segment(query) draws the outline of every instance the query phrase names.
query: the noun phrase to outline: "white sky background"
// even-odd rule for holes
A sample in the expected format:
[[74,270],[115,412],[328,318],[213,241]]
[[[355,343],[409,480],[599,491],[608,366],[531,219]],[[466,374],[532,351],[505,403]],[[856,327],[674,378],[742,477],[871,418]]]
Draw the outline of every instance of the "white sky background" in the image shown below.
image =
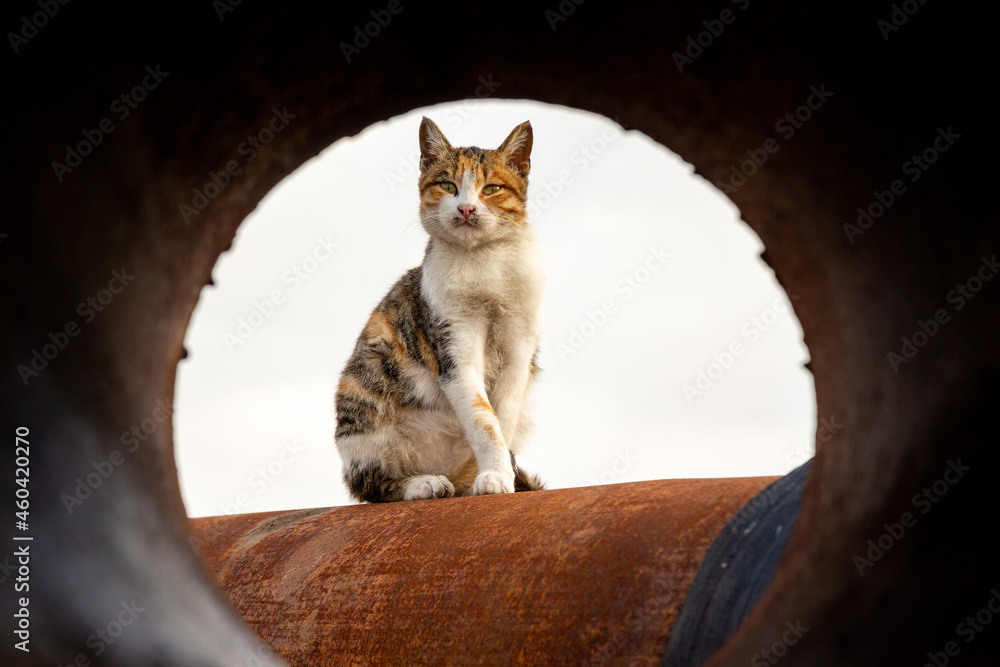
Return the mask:
[[[763,247],[730,201],[666,148],[599,115],[532,102],[472,100],[420,109],[369,127],[358,136],[340,140],[280,183],[241,226],[232,249],[214,268],[215,287],[205,287],[185,340],[190,356],[180,364],[174,417],[177,460],[183,497],[191,517],[349,504],[335,447],[333,395],[341,372],[372,309],[404,271],[420,264],[427,236],[417,224],[417,131],[422,114],[435,120],[453,144],[495,148],[516,124],[531,119],[534,132],[529,198],[548,273],[540,361],[543,371],[534,393],[535,431],[518,463],[556,488],[663,478],[776,475],[786,473],[812,455],[816,419],[813,378],[802,366],[808,359],[800,327],[772,273],[757,256]],[[685,397],[683,385],[695,385],[699,370],[718,376],[701,396]],[[726,369],[709,367],[737,341],[744,351]],[[277,289],[281,298],[268,317],[250,314]],[[592,326],[588,316],[610,300],[612,312]],[[329,258],[319,240],[338,245]],[[260,326],[237,332],[241,319]],[[671,255],[661,268],[653,251]]]

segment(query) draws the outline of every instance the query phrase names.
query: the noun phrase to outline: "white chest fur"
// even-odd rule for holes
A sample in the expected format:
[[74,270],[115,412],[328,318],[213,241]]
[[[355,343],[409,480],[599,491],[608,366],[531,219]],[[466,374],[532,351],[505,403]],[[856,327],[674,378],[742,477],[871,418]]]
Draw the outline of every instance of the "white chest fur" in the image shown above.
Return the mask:
[[544,277],[539,249],[534,235],[526,230],[515,239],[472,249],[459,248],[442,243],[433,243],[429,249],[423,265],[422,290],[433,311],[447,320],[461,345],[468,345],[483,352],[483,374],[488,378],[495,375],[498,366],[511,357],[523,358],[525,354],[513,352],[529,348],[533,354],[540,335],[539,311],[544,287]]
[[422,289],[433,310],[453,322],[481,319],[485,316],[492,319],[517,321],[523,325],[537,323],[539,309],[544,288],[544,276],[537,242],[532,234],[525,233],[514,240],[471,249],[465,249],[441,243],[434,243],[429,250],[423,265]]

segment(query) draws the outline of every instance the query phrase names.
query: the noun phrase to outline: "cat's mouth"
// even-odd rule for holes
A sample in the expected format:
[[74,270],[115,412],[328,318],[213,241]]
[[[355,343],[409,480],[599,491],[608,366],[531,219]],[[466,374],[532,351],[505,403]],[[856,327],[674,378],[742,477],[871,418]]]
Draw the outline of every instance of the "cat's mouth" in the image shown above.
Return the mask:
[[475,219],[471,218],[468,219],[458,218],[454,222],[454,227],[461,229],[478,229],[479,225],[479,221]]

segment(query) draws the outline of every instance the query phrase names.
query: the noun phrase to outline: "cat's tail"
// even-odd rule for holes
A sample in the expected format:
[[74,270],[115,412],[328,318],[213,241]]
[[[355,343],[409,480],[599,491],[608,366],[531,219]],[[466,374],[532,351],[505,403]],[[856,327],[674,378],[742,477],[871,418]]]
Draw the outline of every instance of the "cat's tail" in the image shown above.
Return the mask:
[[511,455],[511,461],[514,473],[514,492],[541,490],[545,488],[544,482],[536,475],[527,473],[517,465],[512,452]]

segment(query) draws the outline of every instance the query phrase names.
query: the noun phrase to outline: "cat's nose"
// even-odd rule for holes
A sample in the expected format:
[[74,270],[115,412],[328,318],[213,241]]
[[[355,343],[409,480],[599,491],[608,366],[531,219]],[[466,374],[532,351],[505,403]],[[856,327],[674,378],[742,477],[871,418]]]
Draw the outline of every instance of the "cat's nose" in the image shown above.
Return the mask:
[[457,206],[467,221],[470,216],[475,210],[475,206],[470,204],[462,204]]

